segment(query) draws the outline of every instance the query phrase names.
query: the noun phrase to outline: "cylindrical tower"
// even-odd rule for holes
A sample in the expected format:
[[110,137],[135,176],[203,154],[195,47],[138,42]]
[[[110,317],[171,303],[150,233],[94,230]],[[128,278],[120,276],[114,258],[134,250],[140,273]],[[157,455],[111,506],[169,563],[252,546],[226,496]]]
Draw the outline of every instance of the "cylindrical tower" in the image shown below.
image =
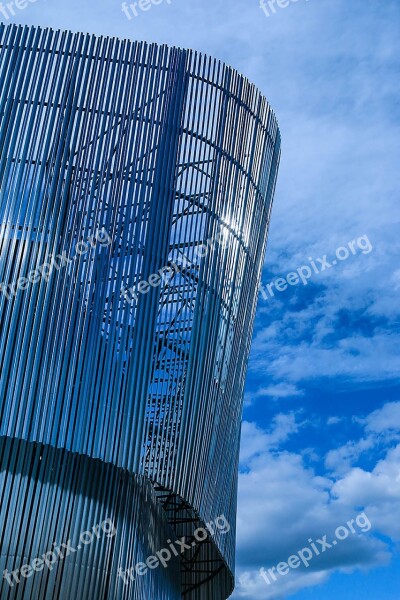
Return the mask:
[[[236,495],[242,396],[259,282],[280,155],[280,136],[275,117],[265,98],[243,77],[220,62],[191,51],[32,27],[0,26],[0,433],[1,490],[0,503],[0,569],[9,573],[51,550],[53,543],[63,542],[107,520],[115,526],[115,535],[98,535],[89,546],[27,575],[4,576],[0,584],[1,598],[174,599],[181,594],[195,600],[227,598],[233,589]],[[167,569],[160,565],[134,577],[121,575],[126,569],[167,546],[173,536],[186,537],[191,546],[172,556]],[[214,523],[223,516],[229,526],[209,526],[207,538],[198,543],[193,536],[196,527]]]

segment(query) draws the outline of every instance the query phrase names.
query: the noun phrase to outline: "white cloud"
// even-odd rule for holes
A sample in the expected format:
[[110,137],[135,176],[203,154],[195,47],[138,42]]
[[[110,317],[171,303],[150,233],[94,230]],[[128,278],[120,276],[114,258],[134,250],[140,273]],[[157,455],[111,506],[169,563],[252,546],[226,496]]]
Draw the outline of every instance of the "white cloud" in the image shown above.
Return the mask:
[[348,471],[354,463],[358,460],[362,453],[375,447],[375,440],[371,437],[367,437],[355,442],[351,441],[340,447],[329,451],[326,456],[325,463],[326,468],[337,474],[344,473]]
[[372,412],[365,418],[355,418],[354,420],[365,427],[365,436],[356,441],[349,441],[344,445],[338,448],[333,449],[328,452],[325,460],[325,464],[328,469],[338,474],[347,472],[358,460],[363,453],[370,451],[383,444],[387,445],[400,439],[400,402],[391,402],[386,404],[381,408]]
[[[242,441],[242,458],[245,469],[239,476],[239,506],[237,530],[238,542],[237,586],[233,597],[245,600],[263,600],[284,598],[301,589],[325,582],[332,572],[340,570],[347,573],[360,568],[371,568],[388,562],[390,556],[389,547],[375,535],[383,534],[397,541],[400,537],[400,523],[397,517],[400,512],[400,445],[393,447],[393,431],[397,416],[399,403],[392,402],[358,420],[362,427],[360,439],[352,441],[340,448],[332,448],[328,455],[335,466],[340,465],[339,471],[321,476],[305,464],[301,455],[283,450],[284,441],[299,431],[293,414],[279,415],[270,431],[264,431],[253,423],[245,423]],[[308,569],[298,569],[268,586],[259,574],[260,567],[271,568],[308,545],[310,539],[315,540],[326,534],[330,539],[337,527],[356,517],[361,511],[365,512],[372,525],[371,532],[359,532],[312,561]],[[385,456],[370,471],[352,466],[362,453],[373,449],[376,444],[387,446]]]
[[388,451],[384,459],[380,461],[371,472],[355,467],[334,485],[332,491],[339,501],[346,504],[363,505],[374,527],[382,533],[396,541],[400,541],[400,522],[399,518],[400,512],[400,444]]
[[[306,309],[295,313],[287,312],[280,316],[268,327],[266,332],[262,329],[258,330],[253,343],[250,366],[253,371],[270,373],[279,384],[279,380],[296,385],[311,379],[340,377],[354,381],[380,381],[384,379],[398,380],[400,371],[400,360],[398,335],[377,327],[371,332],[365,335],[358,333],[350,327],[340,333],[335,328],[335,322],[340,320],[340,312],[344,307],[339,302],[335,302],[334,295],[330,289],[323,298],[318,298]],[[276,331],[273,336],[268,333],[273,325]],[[351,319],[353,310],[347,314]]]
[[365,420],[365,427],[368,432],[381,433],[385,433],[393,431],[397,431],[400,432],[400,402],[393,402],[385,404],[382,408],[371,413]]
[[295,434],[299,430],[300,424],[296,422],[296,418],[295,413],[289,413],[287,414],[278,414],[274,417],[271,430],[267,432],[260,428],[254,423],[244,421],[242,425],[240,462],[244,464],[248,463],[250,460],[264,452],[277,447],[288,439],[290,435]]
[[296,386],[289,383],[282,382],[275,385],[270,385],[266,387],[262,387],[253,392],[246,392],[244,399],[244,406],[247,407],[253,405],[255,400],[262,399],[264,398],[278,400],[284,398],[290,398],[303,396],[304,392]]
[[332,416],[327,419],[327,424],[328,426],[332,426],[337,424],[341,422],[342,419],[341,418],[336,416]]
[[400,268],[393,273],[391,280],[393,282],[394,288],[396,291],[400,289]]
[[254,397],[259,398],[265,396],[275,398],[284,398],[291,397],[300,396],[304,395],[304,392],[296,387],[295,385],[283,382],[279,383],[279,384],[261,388],[253,394]]
[[324,571],[318,572],[306,572],[290,573],[283,578],[269,586],[266,583],[260,576],[259,571],[243,571],[237,579],[235,592],[233,598],[248,600],[252,600],[256,599],[263,600],[278,600],[283,599],[301,589],[317,585],[327,580],[329,573]]

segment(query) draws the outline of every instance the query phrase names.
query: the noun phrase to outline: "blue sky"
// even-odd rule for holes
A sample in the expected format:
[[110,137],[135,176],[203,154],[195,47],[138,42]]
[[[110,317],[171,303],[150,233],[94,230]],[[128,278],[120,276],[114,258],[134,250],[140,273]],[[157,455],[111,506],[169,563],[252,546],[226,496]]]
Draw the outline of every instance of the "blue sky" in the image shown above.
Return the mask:
[[[325,255],[332,261],[338,248],[367,235],[372,250],[354,254],[310,278],[306,285],[294,285],[268,299],[260,298],[246,389],[238,511],[237,599],[258,600],[292,597],[296,600],[333,599],[394,600],[399,597],[400,479],[399,292],[400,288],[399,185],[399,93],[400,5],[398,0],[299,0],[266,16],[256,0],[166,0],[128,21],[118,0],[77,1],[40,0],[17,13],[13,21],[140,39],[199,49],[224,60],[248,76],[266,95],[277,115],[282,133],[282,157],[263,278],[265,285]],[[305,546],[308,540],[328,534],[364,510],[373,527],[367,532],[357,532],[305,568],[293,570],[269,587],[259,575],[259,567],[270,568]]]

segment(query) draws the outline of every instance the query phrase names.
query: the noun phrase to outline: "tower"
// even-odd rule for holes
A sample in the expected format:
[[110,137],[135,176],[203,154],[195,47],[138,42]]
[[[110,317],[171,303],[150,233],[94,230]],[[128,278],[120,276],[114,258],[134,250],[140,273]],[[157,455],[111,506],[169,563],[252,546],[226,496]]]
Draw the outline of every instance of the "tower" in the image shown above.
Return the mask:
[[[280,135],[275,117],[265,98],[242,76],[220,62],[188,50],[32,27],[1,26],[0,31],[0,356],[0,529],[1,598],[177,599],[227,598],[233,589],[236,494],[242,397],[259,282],[280,155]],[[164,548],[171,553],[167,566],[146,562]],[[185,537],[185,545],[175,553],[170,544]],[[208,530],[203,541],[194,536],[199,527]]]

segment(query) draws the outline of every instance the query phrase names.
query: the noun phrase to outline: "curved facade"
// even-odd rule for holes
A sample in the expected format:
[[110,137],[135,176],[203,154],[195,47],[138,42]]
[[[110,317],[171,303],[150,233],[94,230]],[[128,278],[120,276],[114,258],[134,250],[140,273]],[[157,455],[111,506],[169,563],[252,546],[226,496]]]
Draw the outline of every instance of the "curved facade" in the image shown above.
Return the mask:
[[[23,506],[31,506],[36,521],[31,540],[41,530],[49,532],[39,550],[26,541],[18,549],[1,537],[0,570],[38,555],[55,532],[61,536],[96,523],[99,505],[116,517],[116,543],[97,541],[105,557],[99,568],[94,551],[73,569],[60,562],[46,579],[46,570],[31,575],[30,582],[41,581],[48,595],[59,585],[65,599],[87,592],[86,598],[176,598],[176,567],[150,569],[140,584],[114,585],[118,570],[134,563],[173,533],[193,540],[194,529],[224,515],[230,529],[211,527],[208,538],[179,555],[181,574],[179,589],[185,598],[228,598],[233,586],[237,469],[243,390],[259,281],[280,154],[280,136],[273,110],[250,82],[222,63],[192,51],[44,29],[12,26],[0,29],[0,282],[0,439],[15,458],[13,465],[3,455],[0,514],[4,521],[24,530]],[[128,487],[148,526],[146,536],[136,521],[122,516]],[[88,484],[82,467],[73,486],[65,481],[65,469],[92,465],[97,474]],[[85,518],[77,509],[66,523],[60,509],[66,498],[86,504]],[[31,466],[39,447],[52,457],[40,476]],[[92,569],[98,588],[81,588],[84,568]],[[12,587],[3,579],[3,592],[23,599],[21,583]],[[44,507],[39,502],[52,480],[55,498]],[[20,477],[26,482],[22,504],[17,490]],[[148,596],[148,585],[165,591]]]

